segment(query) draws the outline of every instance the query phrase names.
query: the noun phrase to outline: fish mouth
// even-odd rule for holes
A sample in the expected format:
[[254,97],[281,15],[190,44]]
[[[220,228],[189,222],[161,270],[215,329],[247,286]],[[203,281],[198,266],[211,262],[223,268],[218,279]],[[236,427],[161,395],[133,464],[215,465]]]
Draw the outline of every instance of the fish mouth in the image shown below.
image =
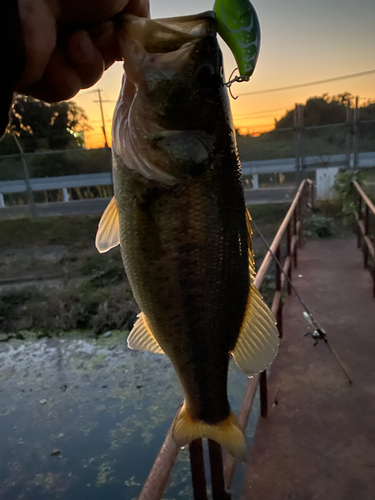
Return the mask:
[[162,54],[168,52],[173,52],[181,48],[185,44],[203,38],[207,36],[216,34],[217,30],[216,16],[213,11],[208,11],[195,15],[158,19],[141,18],[136,16],[127,14],[121,18],[121,29],[126,31],[128,39],[140,44],[147,53],[152,54]]
[[[216,15],[212,10],[200,14],[155,20],[129,15],[122,16],[119,34],[119,40],[126,76],[114,116],[113,125],[113,149],[122,160],[126,167],[137,172],[147,179],[157,181],[167,185],[173,185],[196,176],[209,164],[212,154],[213,142],[201,124],[196,125],[195,116],[190,110],[194,108],[187,99],[181,101],[180,94],[182,88],[188,98],[191,94],[192,81],[203,96],[207,89],[216,91],[222,84],[219,57],[214,58],[214,67],[211,63],[211,52],[204,50],[206,46],[214,47],[215,57],[217,44],[216,37],[217,30]],[[185,113],[189,107],[188,117]]]

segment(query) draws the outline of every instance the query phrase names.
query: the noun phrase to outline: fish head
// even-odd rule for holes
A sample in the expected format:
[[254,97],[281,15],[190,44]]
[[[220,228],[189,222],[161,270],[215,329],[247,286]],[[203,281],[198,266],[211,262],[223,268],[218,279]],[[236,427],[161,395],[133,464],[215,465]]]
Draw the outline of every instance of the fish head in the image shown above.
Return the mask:
[[[172,184],[196,176],[211,165],[214,157],[219,128],[230,116],[226,90],[223,84],[223,60],[216,36],[216,20],[212,11],[195,16],[154,20],[126,16],[124,23],[124,35],[122,39],[122,48],[126,78],[133,87],[133,97],[127,101],[127,108],[122,110],[124,116],[114,117],[114,135],[115,149],[128,167],[136,170],[146,177]],[[116,126],[122,120],[122,127]]]

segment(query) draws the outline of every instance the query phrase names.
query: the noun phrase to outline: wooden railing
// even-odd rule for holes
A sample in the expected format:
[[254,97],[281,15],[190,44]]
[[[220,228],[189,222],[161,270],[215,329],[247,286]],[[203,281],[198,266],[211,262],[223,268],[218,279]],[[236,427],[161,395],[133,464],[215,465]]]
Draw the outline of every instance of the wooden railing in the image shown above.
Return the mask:
[[[292,266],[297,267],[297,252],[301,241],[302,219],[306,208],[312,208],[314,201],[314,187],[312,182],[308,180],[303,180],[289,209],[260,267],[254,282],[255,286],[260,289],[271,264],[275,263],[275,273],[276,289],[271,309],[277,320],[280,338],[283,333],[283,324],[282,317],[284,288],[289,295],[292,290],[289,282],[285,277],[284,273],[292,280]],[[171,427],[158,454],[138,499],[143,500],[160,500],[167,485],[168,480],[178,454],[179,449],[173,440]],[[214,441],[208,440],[210,464],[212,500],[230,500],[229,491],[235,470],[236,462],[233,456],[228,453],[223,464],[221,447]],[[245,431],[251,411],[254,398],[259,384],[261,404],[261,415],[266,418],[268,409],[267,386],[267,374],[266,370],[257,376],[250,379],[247,388],[238,417],[240,428]],[[207,500],[207,492],[202,439],[192,441],[189,447],[194,500]],[[274,259],[273,254],[282,263],[284,274]]]
[[[362,249],[364,257],[364,267],[370,270],[373,280],[373,295],[375,298],[375,248],[374,244],[375,236],[375,206],[356,181],[353,182],[358,197],[357,200],[357,209],[354,214],[357,222],[357,246]],[[372,268],[369,267],[369,256],[372,256]]]

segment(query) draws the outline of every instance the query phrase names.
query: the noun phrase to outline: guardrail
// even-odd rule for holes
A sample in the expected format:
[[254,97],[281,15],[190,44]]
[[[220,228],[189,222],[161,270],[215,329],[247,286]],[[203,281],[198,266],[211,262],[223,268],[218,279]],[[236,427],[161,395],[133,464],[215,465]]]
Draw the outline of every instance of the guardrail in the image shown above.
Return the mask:
[[[253,161],[241,161],[243,175],[254,175],[281,172],[280,173],[296,171],[296,158],[282,158],[280,159]],[[304,157],[305,166],[304,170],[314,170],[320,168],[324,168],[336,166],[343,168],[348,168],[348,156],[345,154],[336,154],[334,155],[325,155]],[[375,166],[375,152],[363,152],[358,154],[357,163],[356,168],[369,168]],[[354,160],[353,157],[350,161],[350,167],[354,167]]]
[[[353,184],[356,190],[358,196],[357,201],[357,209],[354,213],[357,224],[357,247],[362,249],[364,257],[364,267],[372,272],[373,284],[373,295],[375,298],[375,248],[374,244],[375,236],[375,229],[373,234],[371,234],[371,221],[370,217],[372,216],[373,225],[375,222],[375,206],[356,181],[354,181]],[[370,255],[372,258],[372,270],[370,270],[368,261]]]
[[[85,174],[79,175],[74,175],[40,178],[30,178],[30,186],[33,191],[39,191],[83,187],[107,185],[112,185],[112,174],[108,172],[108,173]],[[19,193],[27,191],[27,187],[24,180],[13,180],[11,181],[0,181],[0,193],[6,194],[15,193]]]
[[[112,185],[112,173],[107,173],[87,174],[40,178],[29,178],[29,184],[24,180],[0,181],[0,207],[5,207],[3,195],[8,194],[32,191],[62,190],[64,201],[68,202],[69,198],[67,189],[71,188],[97,186]],[[243,175],[252,175],[254,189],[258,188],[258,178],[259,174],[296,172],[296,158],[279,159],[255,161],[242,161],[242,171]],[[343,154],[336,155],[327,155],[304,157],[305,164],[304,171],[308,171],[335,166],[342,168],[347,168],[347,155]],[[375,166],[375,152],[359,153],[358,155],[356,168],[366,168]],[[8,155],[11,157],[20,155]]]
[[[305,207],[312,208],[314,201],[314,187],[312,181],[304,180],[301,184],[284,220],[281,225],[261,265],[254,282],[255,286],[260,289],[265,276],[271,264],[274,260],[272,254],[276,255],[281,262],[281,253],[287,253],[282,270],[292,279],[292,265],[297,266],[297,257],[298,247],[301,240],[302,219]],[[159,452],[141,492],[137,500],[160,500],[166,487],[169,477],[178,454],[179,449],[173,440],[171,427]],[[221,447],[214,441],[208,440],[211,477],[212,500],[230,500],[229,490],[232,482],[236,464],[235,458],[228,454],[223,464]],[[250,379],[238,417],[240,428],[245,431],[258,385],[260,386],[261,416],[266,418],[268,409],[267,386],[267,374],[266,370],[257,376]],[[207,500],[207,493],[202,440],[192,441],[189,448],[194,500]],[[276,290],[271,309],[277,319],[280,337],[282,337],[283,329],[282,315],[283,297],[283,291],[287,284],[287,293],[291,294],[291,287],[277,264],[275,263]],[[281,252],[283,244],[285,244],[285,252]],[[307,203],[306,198],[310,198],[310,203]]]

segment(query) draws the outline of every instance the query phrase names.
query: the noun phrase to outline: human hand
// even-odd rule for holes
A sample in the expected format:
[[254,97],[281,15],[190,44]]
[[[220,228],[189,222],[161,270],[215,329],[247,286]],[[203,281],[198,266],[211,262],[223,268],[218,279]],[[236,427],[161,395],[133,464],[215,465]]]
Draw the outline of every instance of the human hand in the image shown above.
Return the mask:
[[114,24],[111,18],[122,11],[145,17],[149,15],[149,0],[19,0],[19,9],[23,33],[26,59],[26,64],[21,81],[16,91],[50,102],[54,102],[71,98],[81,89],[94,85],[100,78],[104,70],[111,66],[116,59],[120,59]]

